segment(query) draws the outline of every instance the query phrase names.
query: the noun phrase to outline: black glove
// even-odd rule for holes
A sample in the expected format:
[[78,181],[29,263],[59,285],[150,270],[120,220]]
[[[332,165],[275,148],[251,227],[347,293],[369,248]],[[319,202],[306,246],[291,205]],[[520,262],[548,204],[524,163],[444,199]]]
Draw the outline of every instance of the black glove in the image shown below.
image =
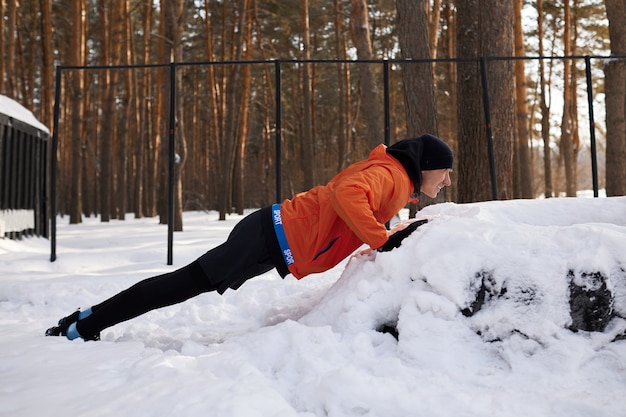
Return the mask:
[[405,229],[403,229],[398,231],[389,236],[388,241],[384,245],[377,249],[377,251],[382,252],[386,252],[391,250],[400,246],[402,241],[412,233],[420,226],[428,222],[427,218],[410,223]]

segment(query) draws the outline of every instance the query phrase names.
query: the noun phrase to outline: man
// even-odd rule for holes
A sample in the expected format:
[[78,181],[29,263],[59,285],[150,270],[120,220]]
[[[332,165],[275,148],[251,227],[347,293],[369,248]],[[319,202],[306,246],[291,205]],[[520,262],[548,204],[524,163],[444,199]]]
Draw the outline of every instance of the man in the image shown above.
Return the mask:
[[428,133],[418,138],[403,140],[389,147],[380,145],[374,149],[366,160],[355,163],[338,174],[326,185],[318,186],[275,205],[258,210],[241,220],[233,229],[226,242],[209,251],[190,264],[176,271],[144,280],[97,305],[62,318],[57,325],[47,330],[45,335],[54,336],[64,335],[69,339],[98,340],[101,330],[158,308],[178,303],[205,292],[218,291],[221,295],[229,288],[236,289],[249,279],[275,268],[283,278],[290,273],[298,279],[331,269],[364,243],[374,249],[387,250],[399,246],[401,240],[419,225],[389,234],[384,224],[421,192],[433,198],[443,187],[451,185],[449,174],[453,164],[453,152],[442,140]]

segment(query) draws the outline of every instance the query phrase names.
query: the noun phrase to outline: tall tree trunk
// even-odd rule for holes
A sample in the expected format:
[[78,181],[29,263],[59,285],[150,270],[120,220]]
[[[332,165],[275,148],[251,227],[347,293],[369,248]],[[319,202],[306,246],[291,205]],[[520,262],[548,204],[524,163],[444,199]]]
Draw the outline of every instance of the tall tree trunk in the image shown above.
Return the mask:
[[[72,152],[71,153],[70,199],[69,206],[70,214],[70,224],[77,224],[82,222],[82,188],[84,148],[83,138],[81,126],[84,117],[82,71],[72,71],[69,76],[69,86],[71,94],[71,127],[70,140]],[[82,65],[82,60],[81,53],[82,49],[83,21],[83,2],[80,0],[73,0],[71,6],[71,19],[74,36],[70,37],[69,50],[69,59],[70,65],[78,66]]]
[[[144,106],[143,115],[143,121],[142,144],[138,145],[141,149],[138,153],[138,168],[145,165],[145,176],[142,172],[136,181],[144,187],[143,200],[144,206],[143,215],[153,217],[157,215],[157,198],[156,194],[158,189],[158,161],[161,133],[160,129],[161,84],[164,70],[156,70],[156,83],[152,83],[155,75],[151,69],[146,69],[144,78],[142,106]],[[145,2],[143,17],[143,63],[147,64],[152,58],[152,16],[154,12],[153,2]],[[157,57],[161,57],[160,50],[163,43],[159,42]]]
[[[119,70],[105,70],[104,95],[104,103],[102,116],[100,120],[102,124],[100,146],[99,150],[100,160],[100,210],[102,222],[108,222],[111,218],[111,213],[114,206],[113,194],[114,188],[113,149],[116,142],[115,130],[117,117],[115,107],[119,75]],[[121,53],[121,38],[122,30],[121,23],[118,17],[122,15],[121,0],[116,0],[108,3],[108,8],[103,0],[99,0],[99,8],[102,26],[103,58],[105,65],[119,65]],[[108,22],[112,22],[110,35],[107,30],[109,26]]]
[[[83,154],[83,177],[82,184],[83,206],[82,211],[84,216],[98,215],[98,173],[99,169],[97,159],[97,145],[99,134],[99,123],[91,123],[98,113],[96,109],[101,104],[94,99],[98,95],[97,91],[93,91],[89,88],[85,88],[90,84],[91,74],[85,70],[81,72],[83,91],[83,112],[84,116],[81,125],[81,134],[85,147]],[[92,9],[83,8],[83,13],[82,22],[83,32],[81,44],[81,65],[87,66],[89,59],[86,53],[87,49],[87,37],[89,22],[87,18]],[[88,7],[94,8],[92,4]]]
[[[576,65],[576,61],[573,61],[571,66],[570,85],[571,108],[570,113],[572,115],[571,122],[572,172],[572,176],[571,181],[574,186],[574,196],[576,196],[576,191],[578,188],[578,157],[580,148],[579,124],[577,115],[579,111],[578,106],[577,87],[578,89],[578,71]],[[577,46],[578,38],[578,19],[579,13],[578,0],[572,0],[572,8],[573,12],[572,21],[572,35],[571,54],[574,56],[578,55],[578,50]]]
[[[300,149],[304,183],[303,184],[304,190],[309,189],[316,185],[315,170],[315,158],[316,156],[312,125],[311,90],[311,77],[310,72],[311,64],[304,63],[302,67],[302,136]],[[310,51],[309,14],[309,7],[308,0],[301,0],[302,43],[303,53],[302,60],[309,60],[311,57]]]
[[[554,191],[553,187],[551,161],[550,134],[550,124],[549,120],[550,112],[550,108],[547,101],[547,95],[546,91],[548,82],[545,78],[545,60],[539,59],[540,93],[540,106],[542,119],[541,124],[541,133],[543,142],[544,180],[544,194],[545,198],[553,197]],[[543,41],[544,37],[543,25],[544,19],[543,0],[537,0],[538,24],[538,32],[539,54],[542,58],[544,55]]]
[[[521,60],[515,60],[515,80],[517,127],[517,135],[518,139],[515,153],[517,157],[515,159],[516,166],[514,178],[515,188],[515,197],[528,199],[533,197],[532,192],[531,171],[529,149],[528,145],[529,141],[529,119],[526,90],[527,92],[525,69],[525,61]],[[524,37],[522,26],[522,0],[515,0],[515,56],[520,57],[525,56]]]
[[[571,72],[570,94],[572,98],[571,101],[572,127],[571,137],[572,155],[572,182],[574,185],[574,196],[576,196],[576,191],[578,188],[578,157],[580,149],[579,122],[576,116],[579,112],[578,105],[577,94],[578,73],[576,65],[572,65]],[[575,50],[571,54],[576,55]]]
[[[428,62],[421,63],[408,63],[402,65],[402,70],[407,126],[407,135],[412,138],[427,133],[438,135],[437,114],[432,63]],[[427,15],[428,1],[424,0],[396,0],[398,28],[398,36],[402,59],[431,59],[431,52],[429,38],[429,27]],[[441,202],[447,199],[445,192],[441,192],[435,200],[423,195],[420,201],[420,208],[436,202]],[[417,208],[414,204],[410,206],[410,217],[414,217]]]
[[[185,134],[184,119],[182,114],[183,108],[183,104],[180,91],[182,88],[182,72],[180,68],[177,68],[175,79],[176,85],[176,97],[174,97],[175,107],[175,158],[176,162],[174,166],[174,211],[173,216],[174,220],[173,231],[183,231],[183,226],[182,177],[182,171],[187,159],[187,146]],[[183,0],[176,0],[172,1],[165,1],[164,7],[165,17],[165,37],[171,45],[170,50],[171,62],[183,62],[183,40],[185,19],[183,17],[184,11]],[[169,140],[163,142],[161,155],[164,155],[164,160],[169,160]],[[168,207],[161,214],[161,224],[167,216]],[[165,85],[170,89],[165,96],[168,97],[171,92],[171,85],[169,82]],[[168,100],[166,103],[167,112],[171,111]],[[167,195],[168,189],[166,181],[164,189]]]
[[[171,78],[170,69],[158,72],[157,84],[159,91],[157,97],[158,108],[157,112],[159,118],[156,122],[159,133],[157,136],[158,142],[155,152],[158,152],[158,168],[157,209],[160,224],[168,224],[169,170],[169,139],[170,119],[169,115],[170,107],[171,83]],[[159,42],[158,53],[161,62],[166,63],[173,62],[173,46],[171,38],[171,29],[167,27],[170,23],[166,9],[170,7],[169,0],[160,0],[160,6],[159,33],[160,37],[166,41]]]
[[[42,102],[41,117],[44,124],[49,127],[53,126],[54,66],[54,57],[53,36],[51,20],[52,11],[51,0],[40,0],[41,15],[42,57],[42,68],[41,75],[42,79],[41,98]],[[0,25],[0,33],[4,33],[1,24]],[[0,79],[0,91],[2,91],[2,82]],[[0,63],[0,74],[3,74],[2,69]],[[1,50],[0,51],[0,56],[4,56]]]
[[[18,81],[18,96],[20,101],[28,108],[34,109],[34,100],[33,93],[35,81],[35,66],[33,60],[29,58],[36,56],[34,42],[25,42],[26,33],[22,30],[17,30],[17,55],[13,58],[20,70],[14,76]],[[23,10],[25,5],[18,5],[18,13],[20,17],[21,24],[25,24],[29,27],[34,28],[33,15],[24,16]]]
[[[488,151],[484,122],[484,116],[479,66],[476,62],[464,62],[458,64],[458,73],[459,93],[458,97],[459,127],[459,189],[458,201],[463,202],[482,201],[492,199]],[[458,58],[467,58],[485,56],[513,56],[513,41],[514,13],[512,3],[495,0],[469,0],[458,3],[457,54]],[[510,126],[514,126],[515,120],[514,77],[514,67],[511,61],[487,61],[487,75],[491,112],[494,154],[496,167],[497,199],[508,199],[513,197],[512,182],[512,153],[514,141],[514,134]]]
[[[458,202],[482,201],[490,199],[490,189],[487,145],[483,123],[484,117],[481,98],[482,94],[480,83],[476,81],[480,79],[479,65],[475,62],[457,62],[457,68],[458,158]],[[476,0],[457,3],[457,57],[462,58],[471,58],[478,57],[480,53],[480,12],[481,2]]]
[[[264,66],[262,79],[264,87],[263,92],[259,100],[255,100],[255,104],[258,108],[259,106],[263,128],[262,133],[262,142],[259,153],[260,171],[259,179],[263,184],[270,185],[274,176],[275,169],[274,150],[275,146],[274,138],[272,134],[272,127],[275,116],[273,110],[275,97],[274,78],[271,66]],[[262,188],[261,200],[263,205],[276,201],[276,197],[275,188],[268,186]],[[262,27],[262,23],[259,13],[259,2],[255,0],[253,7],[253,24],[256,31],[261,33]],[[267,52],[263,46],[263,39],[259,36],[254,36],[256,50],[260,51],[261,59],[266,60],[269,58]]]
[[[492,127],[498,197],[503,200],[513,198],[513,150],[516,145],[516,131],[510,127],[515,125],[515,85],[514,80],[515,74],[514,63],[510,61],[494,61],[487,64],[492,123]],[[487,22],[482,56],[514,56],[514,8],[512,2],[503,2],[499,0],[488,0],[481,10],[483,14],[483,21]],[[499,16],[498,20],[492,17]]]
[[[428,23],[429,43],[430,57],[435,58],[437,57],[437,53],[439,37],[438,35],[439,29],[439,21],[442,7],[441,0],[433,0],[432,10],[429,6],[430,1],[424,3],[425,8],[428,15]],[[433,71],[435,66],[435,63],[433,63]]]
[[[251,78],[251,65],[245,65],[242,70],[242,91],[240,95],[239,111],[240,119],[238,125],[238,144],[237,167],[236,171],[237,175],[237,185],[235,199],[235,205],[238,214],[243,215],[245,207],[244,194],[245,196],[246,153],[251,115],[250,108]],[[250,13],[250,4],[246,4],[246,13],[242,15],[243,20],[241,25],[244,30],[242,37],[242,60],[249,60],[252,48],[252,13]]]
[[[237,155],[236,151],[239,147],[240,138],[239,133],[239,124],[242,116],[239,112],[240,108],[235,98],[239,99],[242,76],[242,70],[240,65],[229,65],[229,78],[225,88],[225,102],[224,137],[223,144],[219,158],[222,165],[220,169],[222,177],[220,187],[219,216],[220,220],[225,220],[226,214],[232,211],[233,186]],[[237,61],[242,60],[245,23],[246,15],[248,11],[249,0],[240,0],[237,4],[238,19],[237,23],[233,28],[234,32],[234,42],[232,46],[232,60]]]
[[[336,172],[339,172],[349,164],[352,151],[351,141],[352,133],[352,119],[350,109],[350,99],[351,95],[350,80],[350,65],[344,64],[337,64],[338,102],[339,117],[337,121],[338,125],[338,150]],[[344,20],[343,2],[339,0],[333,0],[334,6],[335,50],[336,57],[343,60],[347,60],[346,43],[346,30]]]
[[[607,113],[606,118],[607,122],[606,167],[606,190],[607,196],[615,196],[626,195],[626,141],[626,62],[623,58],[606,60],[604,68],[605,76],[605,97]],[[605,0],[605,4],[609,23],[609,33],[611,44],[611,54],[625,56],[626,52],[626,0]]]
[[[18,0],[7,0],[7,13],[6,26],[7,34],[3,41],[6,45],[6,57],[15,57],[17,52],[16,49],[17,27],[17,18]],[[1,56],[4,66],[4,73],[2,74],[4,79],[4,74],[9,74],[4,81],[3,91],[8,96],[17,100],[17,87],[15,84],[15,76],[16,72],[14,59],[5,59]],[[2,15],[2,19],[4,20],[4,15]]]
[[[404,96],[406,107],[407,133],[409,137],[419,136],[424,133],[438,134],[433,72],[430,63],[411,63],[402,65],[403,73]],[[398,36],[402,59],[430,59],[428,23],[426,14],[427,0],[396,0],[398,28]]]
[[[0,92],[4,93],[4,83],[6,67],[5,63],[5,59],[0,59]],[[4,18],[5,14],[5,10],[4,1],[0,0],[0,14],[3,18],[0,21],[0,33],[5,34],[5,20]],[[4,57],[6,52],[6,43],[9,42],[2,41],[4,42],[0,42],[0,57]]]
[[[221,168],[221,159],[219,158],[223,133],[222,126],[220,122],[220,111],[221,99],[218,76],[220,71],[215,71],[216,66],[210,65],[207,69],[207,83],[208,105],[207,109],[209,122],[208,133],[206,139],[209,143],[208,150],[209,169],[210,175],[208,175],[216,180],[210,182],[206,182],[206,192],[209,196],[212,184],[222,184],[223,171]],[[211,15],[209,7],[209,2],[205,2],[205,26],[206,36],[205,49],[206,59],[211,61],[216,59],[216,54],[214,49],[213,28],[211,24]],[[218,195],[221,195],[218,188]]]
[[[134,211],[135,218],[141,218],[148,214],[147,210],[149,198],[147,190],[152,187],[146,183],[146,179],[152,177],[146,173],[150,170],[150,165],[146,162],[154,158],[150,149],[152,126],[152,114],[151,105],[154,101],[151,91],[152,69],[147,69],[142,72],[141,85],[136,87],[141,90],[141,99],[137,98],[139,109],[138,132],[137,137],[134,143],[133,156],[134,186],[134,191],[133,195],[135,200]],[[148,63],[151,58],[150,38],[152,9],[153,9],[152,2],[144,2],[143,7],[143,17],[142,26],[143,32],[141,48],[142,59],[143,63]]]
[[[380,106],[382,101],[379,97],[374,77],[373,64],[364,64],[357,64],[360,79],[359,81],[361,100],[361,107],[362,115],[366,128],[366,134],[369,147],[373,148],[377,145],[383,142],[384,134],[383,125],[381,117],[382,112]],[[369,24],[367,0],[351,0],[350,27],[351,39],[357,51],[357,58],[360,60],[372,60],[373,56]]]
[[[447,57],[452,57],[456,56],[456,16],[454,4],[453,5],[454,0],[446,0],[444,3],[444,19],[446,23],[447,38],[447,43],[445,47]],[[450,96],[450,103],[449,112],[454,113],[453,109],[457,109],[457,80],[456,76],[457,72],[457,67],[455,62],[451,61],[445,66],[445,74],[447,75],[448,83],[448,88]],[[450,121],[449,125],[445,126],[445,132],[451,133],[453,132],[457,133],[456,121],[456,117],[447,117]]]
[[[103,80],[100,91],[102,103],[102,118],[100,133],[98,148],[99,180],[99,211],[102,223],[110,221],[110,177],[112,169],[111,164],[111,143],[113,135],[112,132],[112,117],[114,105],[114,97],[112,89],[111,70],[105,70],[102,74]],[[98,0],[98,13],[100,20],[101,65],[110,65],[110,41],[108,31],[108,16],[106,2],[103,0]]]
[[[576,194],[576,184],[573,183],[573,167],[572,122],[572,111],[571,82],[571,72],[572,62],[568,58],[562,61],[564,65],[563,72],[563,80],[564,84],[563,95],[563,113],[561,125],[560,154],[565,167],[566,195],[573,198]],[[564,0],[564,30],[563,35],[564,55],[567,56],[571,54],[571,15],[570,0]]]
[[[125,215],[129,206],[128,200],[129,192],[133,190],[129,185],[128,177],[130,161],[129,154],[134,148],[133,143],[137,140],[138,110],[136,103],[137,98],[136,91],[136,70],[132,69],[123,72],[123,86],[122,107],[125,112],[125,123],[120,123],[118,151],[117,188],[117,195],[118,207],[117,218],[121,220],[125,220]],[[120,20],[123,25],[123,43],[125,47],[123,55],[123,63],[130,65],[135,64],[134,54],[135,48],[132,35],[132,21],[129,6],[129,0],[122,0],[122,13],[123,18]]]

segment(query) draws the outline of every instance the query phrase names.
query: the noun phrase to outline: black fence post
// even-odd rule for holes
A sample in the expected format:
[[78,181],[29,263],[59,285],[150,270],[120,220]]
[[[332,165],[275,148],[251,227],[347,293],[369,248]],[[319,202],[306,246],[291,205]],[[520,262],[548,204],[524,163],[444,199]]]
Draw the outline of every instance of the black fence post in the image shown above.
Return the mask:
[[495,162],[493,143],[493,137],[492,133],[488,87],[486,64],[486,59],[483,57],[480,58],[480,65],[483,97],[484,111],[486,127],[486,131],[488,146],[488,154],[489,158],[492,192],[492,196],[493,200],[498,200],[497,183],[496,179]]
[[281,203],[281,190],[282,186],[281,179],[281,146],[282,136],[281,127],[282,121],[281,116],[282,112],[281,97],[281,64],[279,60],[274,61],[275,67],[275,109],[276,113],[275,130],[275,148],[276,156],[275,154],[276,172],[276,203]]
[[585,55],[585,66],[587,89],[589,117],[590,139],[590,147],[592,170],[592,177],[594,197],[598,198],[599,194],[597,158],[595,131],[595,125],[593,107],[593,93],[591,69],[590,57]]
[[175,205],[174,206],[175,176],[175,165],[176,161],[175,154],[175,139],[176,117],[176,63],[170,63],[170,92],[169,115],[169,168],[168,191],[168,244],[167,265],[172,265],[173,261],[173,240]]

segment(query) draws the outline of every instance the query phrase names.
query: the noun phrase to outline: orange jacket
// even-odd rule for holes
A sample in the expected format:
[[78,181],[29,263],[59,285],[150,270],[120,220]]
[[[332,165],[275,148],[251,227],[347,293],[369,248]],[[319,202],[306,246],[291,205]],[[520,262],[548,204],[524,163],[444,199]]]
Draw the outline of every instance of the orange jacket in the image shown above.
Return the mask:
[[385,145],[379,145],[370,154],[367,160],[355,163],[336,175],[327,185],[314,187],[310,191],[298,194],[282,202],[281,213],[285,234],[295,261],[288,269],[298,280],[309,274],[325,271],[333,267],[364,243],[373,248],[381,247],[388,239],[385,224],[406,205],[414,188],[413,184],[401,163],[392,156],[387,154]]

